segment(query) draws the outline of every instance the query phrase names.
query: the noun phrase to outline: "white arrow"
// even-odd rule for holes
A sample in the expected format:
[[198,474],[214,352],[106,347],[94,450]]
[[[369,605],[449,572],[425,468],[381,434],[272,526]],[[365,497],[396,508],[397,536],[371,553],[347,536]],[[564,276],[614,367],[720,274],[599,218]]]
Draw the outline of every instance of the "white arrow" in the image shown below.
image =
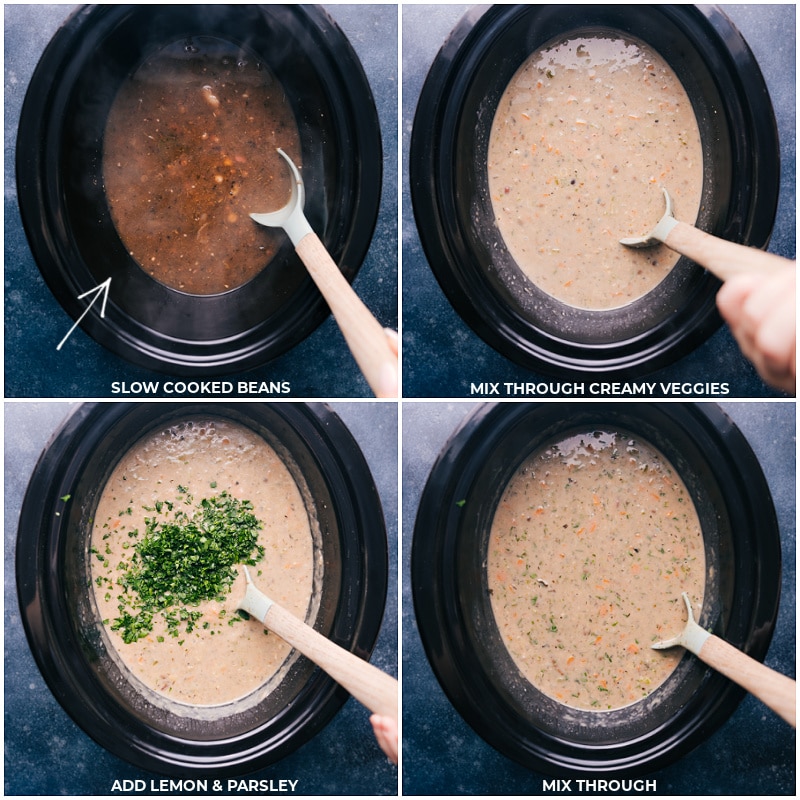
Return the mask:
[[91,308],[99,296],[103,294],[103,300],[100,312],[100,317],[104,319],[108,295],[110,290],[111,276],[102,283],[78,296],[78,299],[82,299],[93,293],[96,293],[89,304],[58,345],[56,349],[60,350],[74,330],[80,323]]

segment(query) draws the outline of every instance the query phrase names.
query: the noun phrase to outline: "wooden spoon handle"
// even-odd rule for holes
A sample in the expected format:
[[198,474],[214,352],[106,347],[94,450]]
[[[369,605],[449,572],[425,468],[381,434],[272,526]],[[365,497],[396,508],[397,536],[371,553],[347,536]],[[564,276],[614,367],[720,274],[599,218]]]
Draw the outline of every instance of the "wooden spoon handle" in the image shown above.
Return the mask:
[[754,695],[791,725],[796,728],[796,685],[795,681],[773,670],[752,658],[718,637],[710,635],[697,654],[699,658]]
[[690,258],[723,281],[738,274],[757,272],[764,274],[795,265],[793,261],[771,253],[715,237],[679,220],[664,240],[669,247]]
[[317,235],[312,232],[297,242],[296,250],[329,306],[357,363],[376,397],[396,397],[396,390],[386,391],[387,377],[397,379],[397,358],[390,348],[384,329],[364,304],[344,277]]
[[372,712],[398,719],[398,684],[397,680],[350,652],[335,644],[280,606],[273,603],[262,621],[265,627],[279,636],[318,665]]

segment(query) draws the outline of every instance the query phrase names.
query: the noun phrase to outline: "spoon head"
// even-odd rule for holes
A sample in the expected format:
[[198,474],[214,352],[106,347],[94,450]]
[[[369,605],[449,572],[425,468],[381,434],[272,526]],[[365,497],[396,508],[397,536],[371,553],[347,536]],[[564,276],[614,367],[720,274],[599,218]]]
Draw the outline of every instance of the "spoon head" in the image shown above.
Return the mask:
[[274,212],[262,213],[251,213],[250,217],[257,223],[270,227],[278,227],[283,228],[295,246],[312,231],[303,211],[305,197],[303,180],[296,166],[287,154],[279,147],[278,152],[289,164],[293,177],[292,190],[289,202],[282,208]]
[[245,595],[238,602],[237,609],[245,612],[250,616],[262,622],[273,603],[273,601],[257,589],[251,578],[247,567],[243,565],[244,572],[246,583],[246,588]]
[[289,166],[293,176],[290,199],[285,206],[273,212],[259,213],[251,213],[250,217],[258,223],[270,227],[284,227],[287,222],[298,210],[302,214],[304,206],[304,186],[302,178],[296,166],[289,156],[279,147],[277,152],[285,159]]
[[633,248],[648,248],[662,243],[654,237],[650,236],[644,236],[642,237],[633,237],[620,239],[619,241],[622,245]]
[[681,595],[687,610],[687,619],[684,629],[676,636],[669,639],[651,644],[651,649],[666,649],[677,646],[681,646],[693,653],[697,654],[710,634],[699,626],[695,621],[692,607],[690,599],[687,593],[683,592]]
[[674,217],[671,198],[666,188],[662,188],[666,204],[665,212],[659,222],[646,236],[625,238],[619,240],[622,245],[633,248],[646,248],[655,246],[662,243],[671,229],[674,223],[670,224]]

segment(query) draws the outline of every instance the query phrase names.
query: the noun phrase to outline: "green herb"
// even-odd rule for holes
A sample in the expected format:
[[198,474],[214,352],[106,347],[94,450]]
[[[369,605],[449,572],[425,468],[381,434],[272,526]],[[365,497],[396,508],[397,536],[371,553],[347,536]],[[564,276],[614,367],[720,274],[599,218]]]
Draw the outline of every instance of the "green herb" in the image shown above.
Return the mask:
[[68,502],[71,498],[71,494],[66,494],[59,499],[64,502]]
[[466,502],[466,499],[462,499],[458,501],[457,500],[455,504],[460,508],[464,506]]
[[191,608],[206,600],[223,600],[237,574],[235,565],[241,563],[253,565],[264,557],[264,548],[257,544],[257,533],[261,525],[252,512],[252,504],[248,501],[241,501],[223,492],[218,495],[203,500],[190,511],[177,510],[172,519],[147,518],[145,534],[136,542],[131,560],[122,566],[122,573],[118,581],[123,590],[120,614],[111,626],[113,630],[119,630],[126,644],[142,638],[152,631],[154,615],[160,613],[166,622],[169,634],[176,637],[181,629],[190,634],[203,614]]

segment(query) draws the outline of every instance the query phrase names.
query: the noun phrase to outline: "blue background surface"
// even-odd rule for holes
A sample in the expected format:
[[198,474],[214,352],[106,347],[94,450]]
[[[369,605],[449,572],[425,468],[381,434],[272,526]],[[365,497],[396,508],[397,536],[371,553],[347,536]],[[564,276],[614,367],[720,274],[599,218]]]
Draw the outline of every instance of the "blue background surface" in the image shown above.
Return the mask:
[[[406,403],[342,402],[332,403],[363,449],[383,500],[391,555],[398,552],[397,416],[401,416],[403,437],[402,594],[404,733],[403,792],[408,795],[541,795],[543,779],[502,756],[477,736],[450,705],[430,669],[418,635],[408,580],[408,567],[417,502],[432,464],[451,432],[475,405],[457,400],[468,396],[470,381],[537,381],[540,377],[507,361],[472,332],[450,306],[428,266],[415,229],[406,174],[397,187],[398,123],[397,5],[327,5],[361,59],[376,98],[384,146],[384,185],[377,231],[354,287],[385,326],[397,326],[397,248],[398,188],[402,191],[404,394]],[[22,231],[14,185],[15,130],[29,78],[47,42],[73,7],[66,5],[5,5],[5,398],[108,398],[111,380],[149,380],[169,377],[138,368],[111,354],[78,329],[60,354],[54,348],[73,323],[43,283]],[[13,578],[17,519],[25,487],[42,447],[71,407],[66,402],[5,402],[5,794],[109,794],[113,779],[151,777],[115,758],[84,735],[55,701],[38,673],[21,628]],[[747,697],[723,729],[681,761],[655,775],[660,795],[795,795],[795,733],[752,697]],[[782,605],[767,664],[794,676],[796,645],[796,482],[795,402],[725,402],[721,406],[732,415],[762,462],[778,512],[784,551]],[[782,167],[779,210],[769,250],[794,257],[796,221],[796,134],[795,5],[723,5],[752,48],[768,83],[779,126]],[[299,779],[298,793],[314,795],[395,795],[398,771],[386,762],[369,733],[366,710],[351,699],[326,729],[296,753],[255,777]],[[331,318],[290,352],[255,372],[227,379],[289,380],[297,397],[356,398],[371,395]],[[400,125],[405,169],[415,105],[430,63],[459,17],[473,5],[407,5],[402,6],[403,90]],[[778,394],[763,384],[724,327],[693,353],[648,380],[729,380],[734,387],[733,397],[773,398]],[[397,580],[392,559],[385,623],[373,660],[386,670],[397,674]]]
[[[5,397],[111,397],[111,380],[132,382],[170,377],[135,366],[110,352],[77,328],[61,351],[55,347],[74,323],[47,288],[32,257],[21,223],[15,189],[14,168],[16,132],[25,92],[36,64],[50,38],[74,7],[67,5],[5,5],[5,11],[5,315]],[[398,206],[397,177],[397,126],[398,64],[395,44],[398,34],[397,7],[393,5],[340,5],[325,7],[352,44],[366,72],[378,109],[384,153],[384,183],[377,227],[365,261],[354,282],[354,288],[383,326],[398,328],[397,231]],[[229,379],[291,381],[292,397],[371,397],[371,392],[357,367],[334,320],[330,316],[314,333],[286,354],[246,374],[225,376]]]
[[[542,795],[545,776],[525,769],[486,744],[457,713],[441,689],[429,665],[418,633],[409,580],[411,545],[419,499],[432,465],[449,437],[476,405],[468,402],[434,403],[408,402],[403,405],[403,524],[402,670],[403,674],[403,790],[406,795],[431,794]],[[751,696],[747,696],[725,725],[708,740],[674,764],[645,777],[657,780],[658,795],[795,795],[795,730]],[[794,678],[796,645],[796,590],[795,403],[777,401],[720,403],[746,437],[759,460],[771,490],[778,517],[782,547],[782,595],[776,629],[765,663],[780,672]]]
[[[66,403],[5,403],[5,581],[4,585],[5,683],[5,795],[109,795],[114,780],[162,778],[128,765],[96,744],[70,718],[53,697],[37,669],[23,631],[16,596],[14,558],[18,519],[25,488],[42,448],[73,406]],[[244,777],[298,780],[297,795],[395,795],[397,791],[397,770],[380,751],[371,732],[368,711],[351,697],[328,725],[316,737],[273,766]],[[390,558],[388,594],[383,626],[371,660],[383,670],[397,676],[398,643],[397,522],[397,405],[386,402],[344,402],[331,404],[360,445],[372,473],[384,509]]]
[[[470,382],[517,382],[549,380],[506,359],[475,334],[452,308],[430,269],[416,231],[407,176],[404,176],[402,209],[403,251],[403,389],[405,397],[470,397]],[[795,5],[721,5],[739,29],[756,56],[768,86],[778,123],[782,172],[778,212],[769,250],[792,259],[795,255],[796,174]],[[402,116],[403,122],[402,145],[404,163],[408,163],[409,147],[415,109],[427,72],[445,40],[462,15],[474,5],[411,5],[403,7],[402,52]],[[728,381],[733,388],[730,397],[772,397],[778,394],[762,382],[751,365],[742,356],[727,327],[722,327],[697,349],[674,364],[647,376],[647,380],[680,381]]]

